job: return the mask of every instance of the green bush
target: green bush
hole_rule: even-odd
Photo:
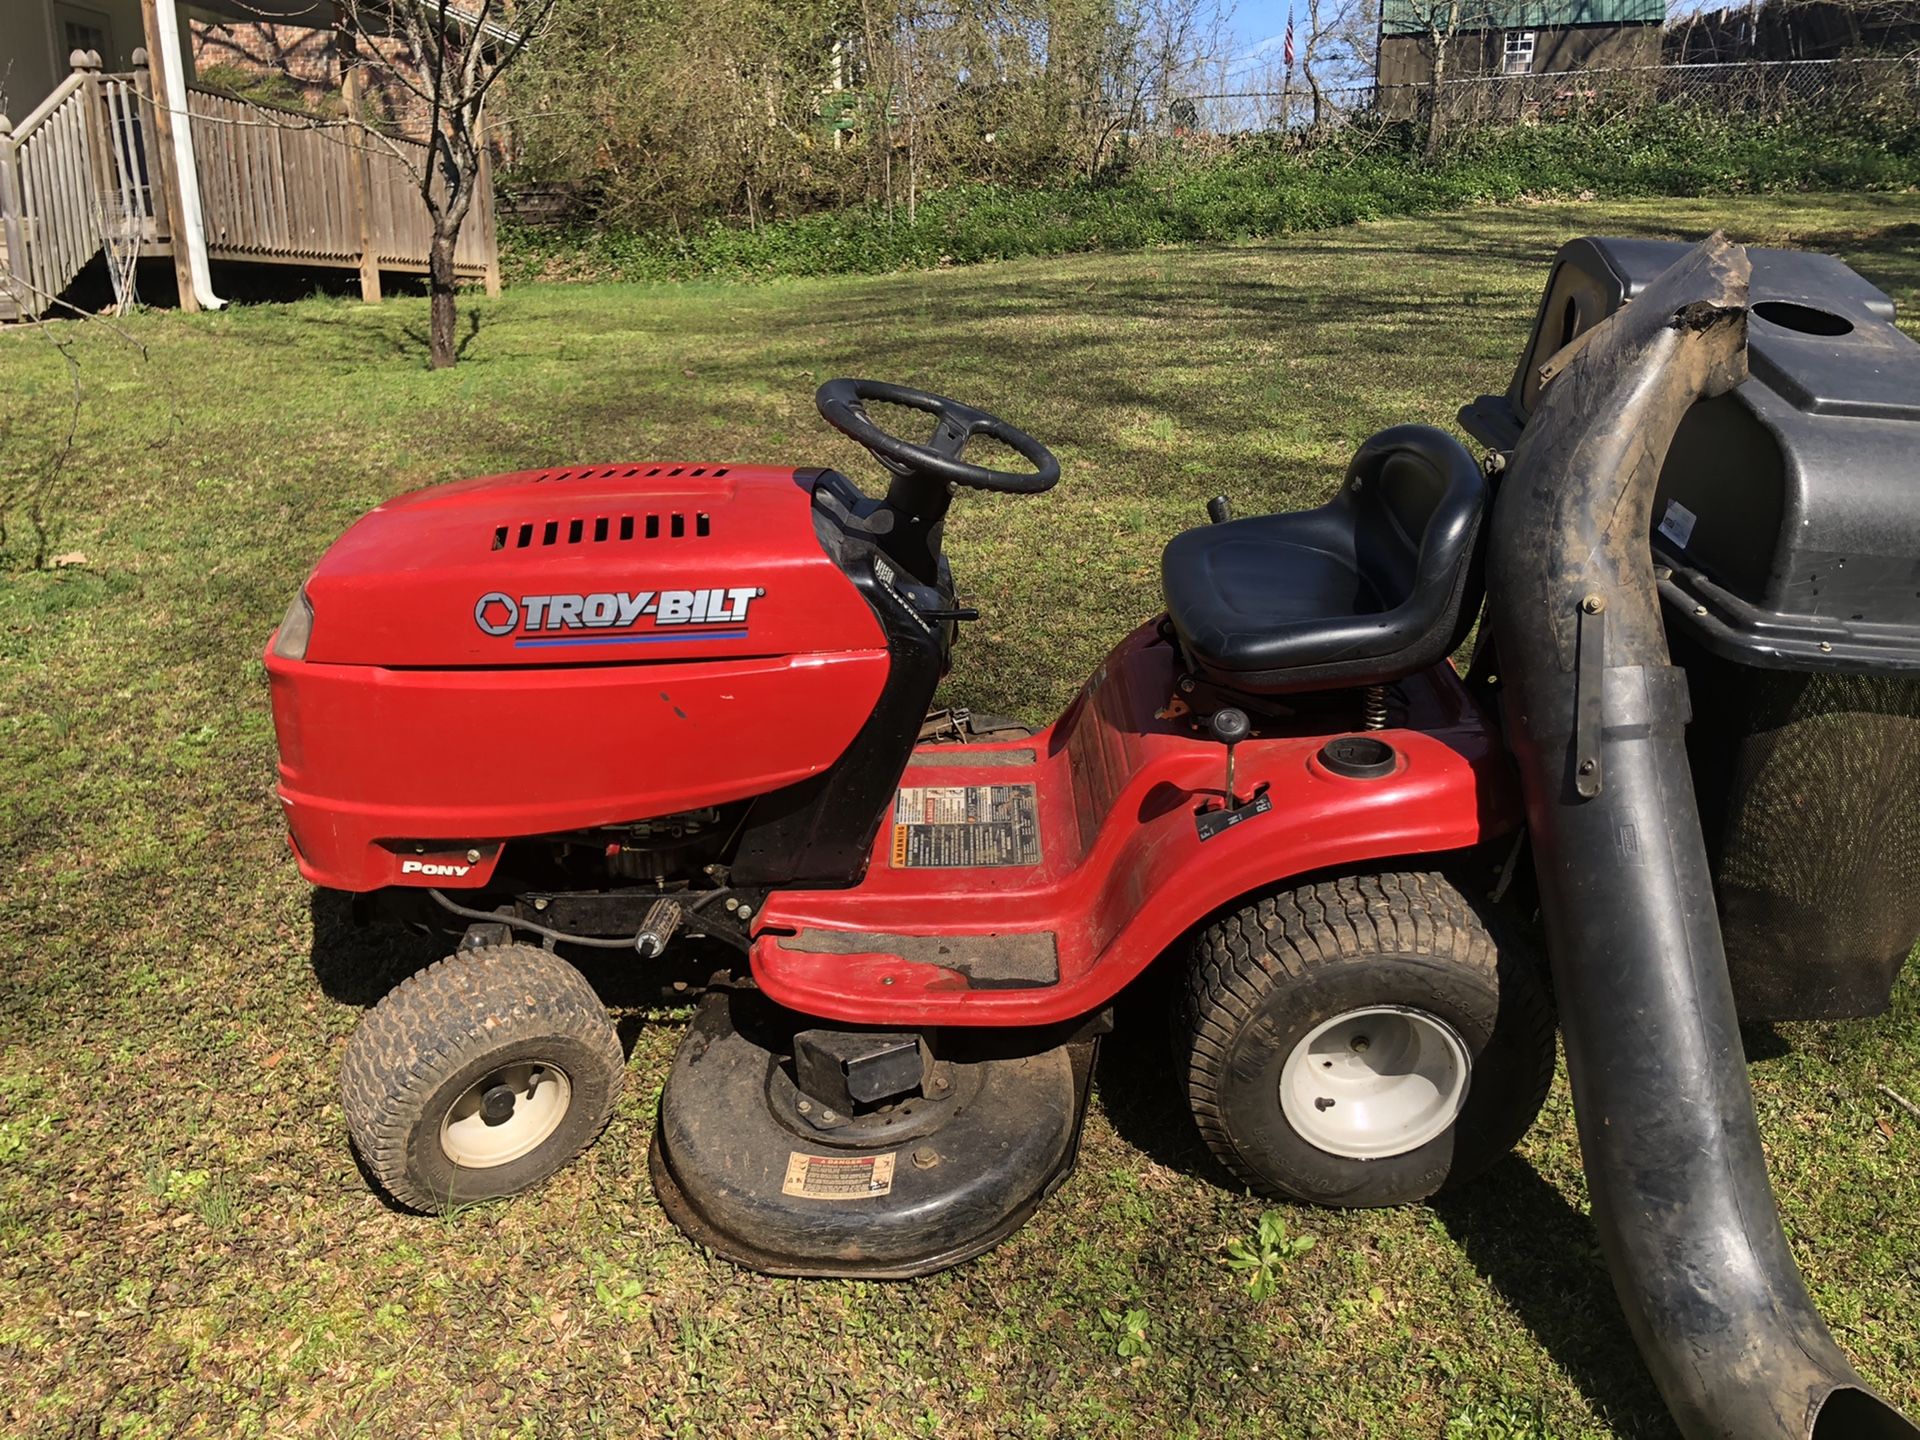
[[[1352,127],[1311,151],[1271,139],[1254,141],[1207,161],[1167,158],[1094,181],[1048,188],[965,183],[924,197],[911,221],[903,208],[862,207],[816,213],[751,229],[717,220],[680,234],[599,229],[554,230],[502,227],[509,277],[657,280],[709,276],[741,278],[884,272],[1030,255],[1137,249],[1172,243],[1244,240],[1520,197],[1696,195],[1797,190],[1890,190],[1920,184],[1920,131],[1910,117],[1846,117],[1810,112],[1743,121],[1697,106],[1660,107],[1624,117],[1532,125],[1457,137],[1440,162],[1427,164],[1402,126]]]

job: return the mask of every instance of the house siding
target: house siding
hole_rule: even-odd
[[[1657,65],[1661,59],[1661,28],[1654,24],[1532,27],[1536,42],[1530,74]],[[1393,118],[1404,118],[1418,111],[1424,103],[1424,88],[1431,78],[1431,65],[1423,40],[1417,36],[1387,35],[1381,38],[1377,71],[1381,110]],[[1506,30],[1491,30],[1459,33],[1447,47],[1447,78],[1451,80],[1502,74]]]
[[[52,0],[0,0],[6,18],[0,24],[0,111],[17,123],[31,113],[71,72],[68,49],[62,48]],[[130,69],[132,52],[145,44],[139,0],[75,0],[74,10],[105,18],[110,40],[102,56],[103,68],[111,72]]]

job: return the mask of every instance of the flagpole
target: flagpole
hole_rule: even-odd
[[[1280,126],[1283,136],[1290,134],[1290,94],[1292,73],[1294,64],[1294,20],[1290,6],[1283,48],[1283,86],[1281,95]]]

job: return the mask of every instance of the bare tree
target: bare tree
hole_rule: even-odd
[[[57,297],[47,297],[52,310],[64,317],[58,325],[28,312],[24,323],[49,343],[63,363],[67,384],[62,392],[47,386],[42,399],[30,388],[12,404],[0,410],[0,568],[46,569],[86,563],[84,555],[49,553],[62,523],[58,512],[69,478],[83,467],[78,437],[87,394],[80,353],[91,331],[103,331],[144,363],[149,360],[148,347],[112,320],[91,314]],[[46,416],[51,443],[43,453],[33,442],[33,432],[21,419],[38,417],[39,412]],[[181,420],[177,409],[171,409],[165,434],[154,445],[164,444]],[[25,283],[0,267],[0,289]],[[17,546],[22,525],[26,530],[25,546]]]
[[[1686,59],[1763,61],[1842,56],[1847,58],[1880,57],[1914,59],[1920,52],[1920,0],[1766,0],[1753,4],[1733,4],[1711,11],[1696,8],[1674,32],[1680,36],[1679,50]]]
[[[678,230],[690,222],[762,220],[865,201],[911,216],[931,192],[959,180],[1049,181],[1101,171],[1193,84],[1217,37],[1219,0],[612,0],[562,0],[542,42],[512,81],[515,126],[530,170],[577,183],[610,222]]]
[[[430,364],[437,369],[457,363],[455,249],[482,177],[487,102],[498,79],[522,54],[550,17],[558,0],[468,0],[469,9],[441,0],[340,0],[344,30],[349,34],[389,33],[401,44],[407,64],[394,67],[389,78],[418,101],[424,113],[426,152],[418,162],[402,148],[394,148],[411,167],[433,227],[429,250]]]
[[[1301,53],[1301,70],[1311,99],[1311,131],[1316,138],[1325,132],[1333,118],[1328,92],[1355,87],[1366,82],[1371,73],[1379,12],[1378,0],[1308,0],[1305,44]]]
[[[1097,8],[1093,22],[1079,38],[1079,53],[1070,47],[1055,68],[1055,74],[1078,72],[1092,83],[1081,103],[1085,137],[1079,147],[1084,174],[1096,175],[1109,161],[1118,142],[1146,128],[1150,106],[1161,101],[1201,72],[1220,44],[1225,19],[1216,0],[1133,0]]]
[[[1443,142],[1446,120],[1444,90],[1454,42],[1462,32],[1483,29],[1493,22],[1490,0],[1394,0],[1395,19],[1416,37],[1428,68],[1426,87],[1426,135],[1423,154],[1429,162],[1437,157]]]

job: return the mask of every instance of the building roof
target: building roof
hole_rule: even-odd
[[[1666,12],[1665,0],[1456,0],[1460,8],[1459,31],[1544,29],[1586,25],[1664,24]],[[1445,26],[1447,0],[1382,0],[1382,34],[1389,36],[1422,34],[1429,16]]]

